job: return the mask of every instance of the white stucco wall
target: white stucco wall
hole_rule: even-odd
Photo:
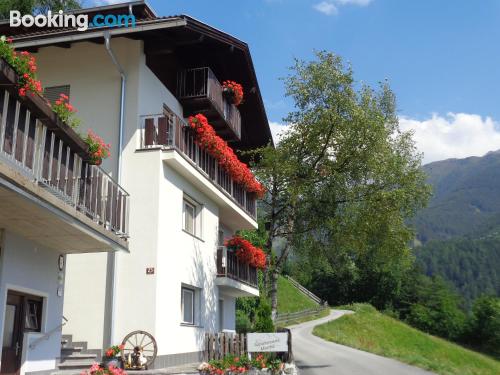
[[[57,297],[57,290],[59,286],[59,276],[58,259],[60,254],[56,251],[44,248],[30,241],[11,232],[5,231],[3,237],[0,277],[0,328],[0,337],[3,337],[4,317],[6,300],[8,289],[19,292],[43,297],[43,306],[41,333],[32,333],[25,335],[23,346],[23,357],[21,373],[55,369],[55,359],[60,356],[61,340],[61,332],[57,331],[33,349],[29,349],[29,343],[60,325],[62,321],[63,309],[63,297]]]
[[[111,143],[111,156],[103,161],[102,167],[116,179],[117,175],[119,134],[119,109],[120,77],[103,45],[85,42],[75,44],[69,49],[53,47],[43,48],[36,54],[39,71],[39,77],[45,87],[70,84],[70,101],[78,110],[77,116],[83,120],[78,132],[85,135],[88,129],[92,129],[107,142]],[[69,292],[67,302],[64,307],[64,312],[69,320],[62,333],[72,334],[75,341],[87,341],[90,349],[100,349],[110,344],[109,335],[111,296],[109,289],[111,282],[109,275],[112,266],[109,254],[77,254],[68,256],[68,275],[65,286]],[[112,48],[127,74],[126,109],[125,114],[126,132],[124,138],[125,150],[135,150],[134,138],[137,121],[138,94],[137,89],[139,77],[138,63],[142,48],[142,42],[121,38],[112,40]],[[84,307],[81,301],[88,301]],[[134,206],[130,212],[132,218]]]
[[[175,98],[146,66],[141,42],[127,39],[113,39],[111,45],[127,74],[127,83],[122,177],[121,184],[131,195],[130,221],[130,254],[119,253],[117,259],[115,334],[111,342],[116,343],[133,330],[143,330],[153,333],[158,343],[159,355],[199,351],[202,347],[204,331],[217,331],[219,290],[215,285],[216,265],[215,261],[219,224],[218,207],[199,190],[163,162],[160,150],[137,151],[140,140],[139,124],[141,116],[162,113],[164,103],[181,117],[183,109]],[[102,166],[116,176],[116,161],[118,137],[119,77],[103,45],[88,43],[76,43],[70,49],[42,48],[37,56],[41,79],[45,86],[71,84],[70,98],[83,121],[82,132],[90,127],[112,144],[111,156]],[[72,335],[75,341],[87,341],[90,348],[103,348],[109,344],[107,335],[110,313],[109,273],[108,254],[80,254],[68,256],[64,313],[70,321],[63,332]],[[181,284],[198,287],[201,293],[199,320],[197,327],[181,326]],[[182,231],[182,206],[185,193],[203,206],[203,233],[201,240]],[[234,298],[225,298],[225,322],[227,329],[234,328]],[[236,228],[227,223],[225,237],[230,236]],[[154,275],[146,275],[146,267],[155,269]]]

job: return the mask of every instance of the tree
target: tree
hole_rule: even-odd
[[[438,277],[430,277],[420,274],[414,279],[409,287],[410,288],[408,310],[402,312],[402,316],[409,324],[423,331],[452,340],[457,340],[463,333],[465,321],[465,313],[460,309],[461,300],[457,293],[442,279]]]
[[[8,19],[11,10],[17,10],[21,12],[21,14],[45,14],[49,10],[56,11],[63,10],[80,9],[82,6],[82,0],[2,0],[0,3],[0,19]]]
[[[338,251],[350,250],[358,260],[377,252],[377,259],[387,259],[409,251],[407,244],[413,237],[413,233],[404,220],[427,202],[429,190],[421,169],[421,156],[417,154],[411,133],[403,132],[399,129],[394,96],[386,82],[376,91],[363,84],[358,90],[350,67],[346,67],[341,58],[329,52],[319,52],[312,62],[296,61],[291,74],[286,80],[286,94],[294,100],[296,110],[283,119],[291,126],[277,146],[259,150],[259,157],[254,166],[257,175],[267,190],[262,209],[268,223],[269,235],[266,245],[269,265],[266,279],[274,318],[277,310],[277,278],[290,252],[299,249],[310,254],[321,253],[327,260],[335,258]],[[280,238],[285,240],[283,248],[273,256],[273,244]]]
[[[500,358],[500,298],[492,296],[483,296],[474,301],[471,315],[468,320],[466,326],[466,331],[464,336],[464,340],[467,344],[472,345],[484,351],[492,354]]]

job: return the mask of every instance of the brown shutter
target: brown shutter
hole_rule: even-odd
[[[158,141],[157,139],[158,144],[163,145],[168,145],[168,121],[167,117],[163,116],[165,117],[159,117],[158,120]]]
[[[153,118],[147,118],[149,119],[145,119],[145,146],[150,146],[155,144],[156,138],[156,132]]]

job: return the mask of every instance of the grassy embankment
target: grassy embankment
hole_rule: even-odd
[[[487,375],[500,374],[500,362],[487,356],[417,330],[398,320],[394,319],[379,312],[370,305],[361,304],[345,307],[354,310],[355,314],[344,316],[334,321],[318,326],[314,330],[314,334],[327,340],[384,356],[394,358],[403,362],[429,370],[441,375]]]
[[[294,313],[319,307],[317,303],[301,292],[296,288],[285,278],[280,276],[278,280],[278,314]],[[323,310],[317,313],[310,314],[304,317],[292,319],[280,324],[280,326],[286,326],[316,319],[329,315],[329,309]]]

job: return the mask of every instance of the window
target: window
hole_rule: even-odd
[[[189,197],[184,197],[183,204],[183,230],[188,233],[202,240],[202,216],[203,206],[195,201]]]
[[[195,224],[196,214],[196,206],[185,200],[184,201],[184,230],[191,234],[196,235],[196,228]]]
[[[224,300],[220,299],[219,302],[219,331],[222,332],[224,328]]]
[[[195,325],[195,290],[190,288],[182,287],[181,290],[181,306],[182,322],[185,324]]]
[[[40,332],[40,325],[42,309],[42,301],[40,300],[26,299],[26,312],[25,316],[26,318],[25,325],[25,329],[31,331]]]
[[[64,94],[69,97],[70,95],[70,85],[61,85],[63,86],[58,86],[46,87],[44,90],[44,97],[52,104],[54,104],[56,100],[58,100],[61,94]]]

